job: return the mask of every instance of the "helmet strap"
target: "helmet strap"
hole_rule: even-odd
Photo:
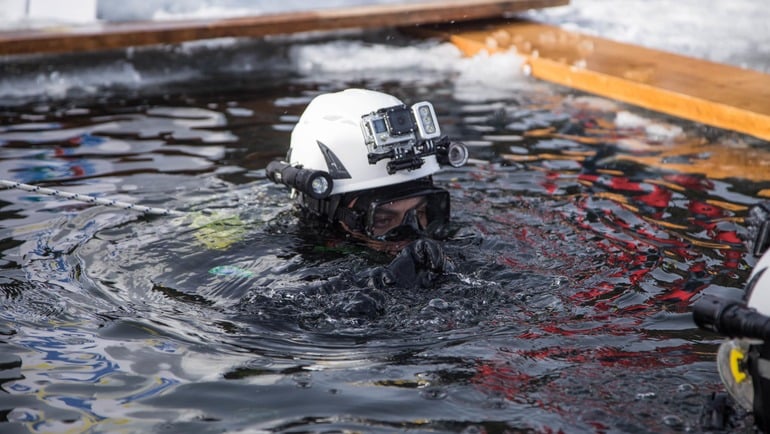
[[[302,200],[304,204],[304,208],[314,215],[330,223],[341,222],[352,230],[363,231],[362,213],[354,209],[349,208],[344,205],[350,201],[341,194],[337,194],[324,199],[315,199],[304,194]]]
[[[316,199],[300,192],[299,202],[302,208],[308,211],[315,216],[328,220],[329,222],[333,222],[333,218],[335,211],[339,204],[340,198],[338,194],[325,199]]]
[[[338,207],[334,217],[335,220],[345,224],[350,230],[361,232],[365,229],[362,220],[362,213],[353,209],[344,206],[342,207]]]

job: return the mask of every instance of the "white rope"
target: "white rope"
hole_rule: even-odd
[[[155,208],[114,200],[99,198],[88,195],[68,192],[12,181],[4,180],[0,179],[0,185],[10,188],[22,190],[49,196],[75,200],[96,205],[101,205],[123,209],[136,211],[148,215],[182,215],[183,213],[173,210],[162,208]]]

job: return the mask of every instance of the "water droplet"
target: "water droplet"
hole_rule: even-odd
[[[667,415],[662,418],[664,424],[675,429],[680,430],[684,428],[684,423],[682,419],[678,416],[674,415]]]
[[[639,400],[647,400],[654,399],[657,395],[653,392],[640,392],[636,394],[636,399]]]
[[[209,273],[212,274],[221,276],[244,277],[250,277],[254,274],[250,271],[239,267],[227,265],[221,266],[216,266],[209,270]]]
[[[429,388],[421,391],[421,396],[426,399],[433,400],[440,400],[445,399],[448,395],[443,389],[437,388]]]
[[[448,308],[449,307],[449,303],[442,299],[436,298],[429,301],[429,306],[435,309],[443,310]]]
[[[482,404],[483,408],[491,409],[496,410],[501,410],[507,408],[508,406],[505,400],[496,398],[491,398],[486,401]]]
[[[263,369],[271,367],[274,364],[272,360],[265,358],[254,358],[256,359],[251,359],[245,362],[243,366],[248,369]]]
[[[555,277],[551,284],[551,288],[556,288],[561,286],[568,282],[568,278],[564,276],[558,276],[556,277]]]
[[[292,376],[293,381],[297,384],[298,387],[303,388],[310,388],[312,385],[312,379],[310,373],[297,373]]]

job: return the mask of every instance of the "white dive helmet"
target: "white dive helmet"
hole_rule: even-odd
[[[370,165],[367,155],[368,151],[362,126],[362,117],[385,108],[403,105],[402,101],[395,97],[381,92],[362,89],[348,89],[338,92],[319,95],[312,100],[301,116],[291,135],[291,142],[287,159],[291,166],[327,172],[333,180],[333,188],[329,194],[333,195],[356,191],[364,190],[416,180],[434,174],[440,167],[435,155],[423,155],[423,165],[412,170],[399,170],[392,174],[387,171],[387,158]]]

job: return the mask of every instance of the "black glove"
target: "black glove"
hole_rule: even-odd
[[[372,285],[376,288],[381,288],[396,285],[407,288],[413,288],[420,287],[424,288],[431,287],[437,277],[447,270],[449,263],[446,258],[440,243],[431,239],[419,239],[406,246],[387,267],[375,269],[371,275]]]

